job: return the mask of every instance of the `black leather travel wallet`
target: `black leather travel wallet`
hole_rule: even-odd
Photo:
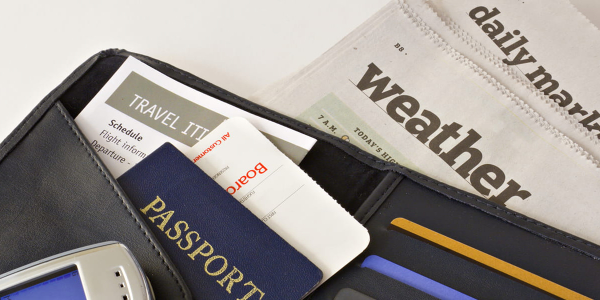
[[[79,131],[73,120],[129,55],[133,56],[179,82],[233,105],[316,138],[318,142],[299,165],[335,199],[368,228],[372,240],[366,251],[312,294],[308,299],[333,299],[341,289],[349,288],[376,299],[427,299],[431,297],[411,287],[359,266],[366,256],[376,254],[473,297],[483,299],[553,299],[549,295],[412,237],[387,229],[390,222],[400,216],[589,297],[600,298],[600,250],[598,246],[478,197],[453,188],[406,168],[380,160],[342,140],[241,98],[192,75],[155,59],[121,50],[108,50],[95,54],[45,98],[0,146],[0,273],[60,252],[102,241],[117,240],[127,245],[141,263],[153,286],[158,299],[203,299],[201,295],[191,295],[173,264],[130,203],[126,196]]]

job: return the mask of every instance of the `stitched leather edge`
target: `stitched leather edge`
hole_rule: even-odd
[[[390,172],[386,177],[390,174],[396,174],[392,180],[386,180],[387,178],[382,179],[382,183],[387,183],[387,187],[383,188],[385,185],[380,186],[376,187],[374,192],[378,189],[380,189],[379,195],[373,196],[375,200],[366,207],[360,207],[355,216],[362,225],[365,225],[379,208],[388,198],[394,188],[398,186],[405,177],[394,172]],[[365,203],[372,199],[370,194]],[[361,216],[357,213],[362,211]]]

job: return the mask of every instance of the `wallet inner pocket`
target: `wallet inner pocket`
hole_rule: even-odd
[[[427,178],[406,169],[379,161],[341,140],[333,138],[310,127],[245,100],[196,77],[148,57],[132,54],[145,63],[176,80],[197,90],[252,113],[317,138],[317,142],[304,159],[300,165],[317,183],[352,214],[360,213],[357,217],[364,220],[371,234],[372,242],[366,253],[391,256],[380,251],[388,246],[393,249],[395,245],[387,245],[387,225],[394,219],[400,217],[406,218],[557,283],[586,295],[600,295],[600,287],[597,283],[597,271],[600,267],[594,255],[597,251],[586,252],[595,247],[523,216],[488,203],[484,200],[468,195]],[[109,50],[98,55],[90,67],[57,99],[64,105],[71,116],[76,117],[126,59],[129,52]],[[368,203],[376,204],[365,212]],[[385,186],[384,192],[378,193]],[[397,245],[402,246],[405,241]],[[343,277],[343,272],[338,277]]]
[[[114,181],[84,141],[73,121],[60,103],[55,103],[36,121],[34,125],[0,162],[0,245],[4,245],[0,253],[0,274],[59,253],[101,242],[116,241],[123,243],[132,251],[152,283],[156,296],[161,299],[191,299],[189,291],[159,245],[152,239],[149,230],[124,196]]]

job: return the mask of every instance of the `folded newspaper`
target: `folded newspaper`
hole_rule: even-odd
[[[341,138],[382,159],[409,167],[438,180],[465,190],[596,243],[600,243],[599,218],[600,167],[595,153],[599,153],[596,135],[580,123],[585,119],[564,111],[567,105],[553,97],[546,85],[522,80],[524,74],[497,62],[500,56],[488,53],[483,46],[464,38],[466,34],[455,27],[439,11],[444,8],[442,0],[433,4],[415,0],[392,2],[307,67],[296,74],[251,97],[255,101]],[[455,13],[467,15],[479,5],[471,4],[470,10]],[[587,109],[591,117],[596,114],[590,103]],[[527,58],[513,54],[510,60]],[[468,1],[460,1],[463,8],[469,7]],[[494,11],[490,3],[488,11]]]
[[[583,17],[571,7],[567,7],[568,2],[563,0],[546,2],[543,13],[537,10],[542,7],[541,2],[529,1],[525,4],[502,1],[487,1],[483,7],[468,1],[453,1],[452,5],[445,6],[443,1],[406,0],[411,10],[452,47],[473,62],[506,87],[517,97],[526,103],[556,128],[573,140],[596,158],[600,158],[600,144],[598,137],[600,126],[596,120],[600,117],[599,111],[589,109],[599,105],[594,101],[599,95],[597,90],[589,88],[586,83],[600,78],[600,68],[585,68],[591,55],[590,50],[595,49],[594,43],[600,45],[600,32],[590,24],[585,25],[580,22],[571,22],[560,24],[563,30],[553,26],[543,26],[540,21],[544,22],[555,15],[567,15],[570,19],[582,21]],[[559,67],[570,66],[567,70],[559,69],[554,75],[563,75],[570,79],[577,78],[574,82],[570,80],[564,82],[571,92],[559,88],[559,83],[537,60],[527,49],[530,43],[538,45],[541,43],[545,46],[537,51],[546,53],[544,64],[548,67]],[[505,31],[503,24],[494,17],[508,21],[508,17],[498,16],[496,7],[500,7],[510,16],[520,15],[519,22],[515,24],[516,28],[527,29],[529,39],[520,36],[522,30]],[[584,49],[589,53],[575,53],[569,49],[569,45],[578,44],[577,40],[585,41],[586,45],[577,49]],[[576,27],[583,27],[587,38],[583,39],[580,35],[572,36],[564,34],[573,31],[581,32]],[[563,57],[564,48],[576,55],[570,58],[571,62],[567,64]],[[461,28],[447,13],[452,14],[456,19],[460,18],[469,32]],[[542,30],[533,30],[529,25],[533,19]],[[583,100],[573,102],[573,96]],[[585,73],[586,81],[579,77]],[[550,39],[554,45],[547,44]],[[525,19],[524,15],[531,16]],[[548,52],[553,54],[547,57]]]
[[[549,119],[562,116],[575,121],[575,125],[586,132],[591,137],[597,138],[600,134],[600,104],[597,100],[600,96],[600,90],[589,85],[600,80],[600,62],[597,50],[600,46],[600,32],[567,0],[546,1],[542,0],[515,1],[490,0],[485,2],[433,0],[428,4],[465,44],[492,59],[515,79],[530,87],[532,86],[548,99],[547,104],[552,105],[555,110],[554,114],[543,115]],[[533,105],[543,101],[531,99]],[[596,143],[595,150],[600,147]]]

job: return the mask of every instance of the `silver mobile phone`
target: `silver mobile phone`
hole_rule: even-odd
[[[27,265],[4,274],[0,275],[0,300],[43,300],[47,299],[78,300],[112,299],[121,300],[154,300],[153,292],[147,279],[139,265],[131,253],[124,245],[117,242],[106,242],[72,250]]]

